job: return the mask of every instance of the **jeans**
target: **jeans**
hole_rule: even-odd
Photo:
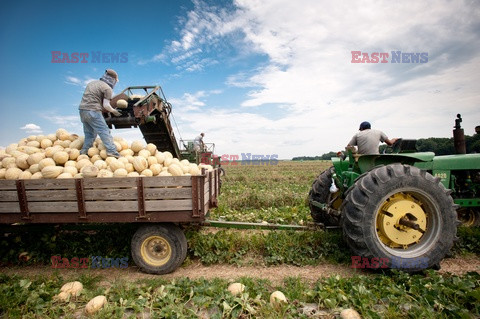
[[[85,154],[89,151],[87,150],[92,147],[97,135],[98,134],[106,148],[107,154],[112,155],[119,155],[118,153],[109,129],[101,112],[80,109],[80,116],[83,126],[85,138],[83,146],[80,152],[81,154]]]

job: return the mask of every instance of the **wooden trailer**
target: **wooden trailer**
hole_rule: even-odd
[[[179,224],[192,223],[203,223],[210,208],[217,206],[217,198],[220,192],[220,169],[209,171],[203,170],[200,176],[158,177],[97,178],[18,180],[0,180],[0,224],[67,224],[112,223],[137,223],[139,226],[132,239],[131,252],[135,263],[146,273],[165,274],[173,271],[183,263],[187,252],[187,241]]]

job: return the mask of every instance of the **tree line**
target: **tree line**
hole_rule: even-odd
[[[455,150],[453,138],[433,138],[418,139],[416,143],[416,147],[417,151],[422,152],[433,152],[437,155],[448,155],[455,154]],[[465,135],[466,147],[467,153],[480,153],[480,134],[476,134],[472,136]],[[331,158],[336,156],[336,152],[331,151],[320,156],[302,156],[291,158],[295,161],[318,160],[330,160]],[[387,146],[382,144],[380,147],[380,153],[382,153]]]

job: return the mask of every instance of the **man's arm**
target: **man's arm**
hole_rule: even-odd
[[[110,112],[116,116],[120,116],[122,114],[117,110],[113,109],[111,105],[110,104],[110,100],[108,99],[103,99],[103,106],[106,110]]]
[[[399,138],[387,139],[389,138],[385,139],[385,143],[389,146],[392,146],[398,139]]]

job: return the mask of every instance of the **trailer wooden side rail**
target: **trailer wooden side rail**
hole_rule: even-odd
[[[219,190],[219,170],[214,170],[199,176],[162,177],[102,178],[69,179],[7,180],[0,180],[0,224],[20,223],[114,223],[137,222],[176,222],[183,223],[203,221],[209,209],[216,206]]]

